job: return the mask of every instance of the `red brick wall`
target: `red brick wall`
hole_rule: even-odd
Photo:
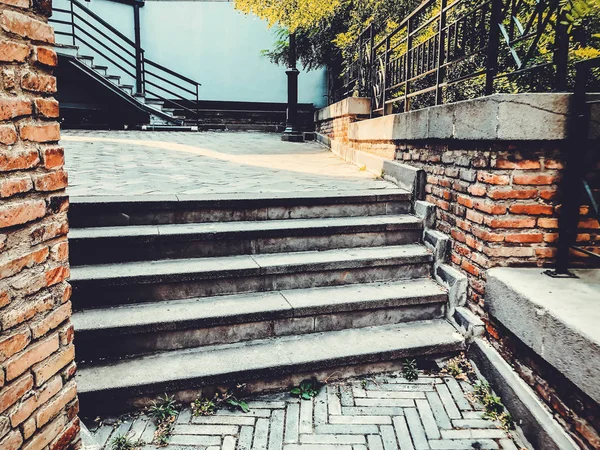
[[[51,9],[51,1],[43,0],[0,0],[0,449],[7,450],[22,448],[28,450],[46,449],[57,450],[77,446],[79,427],[77,394],[74,378],[75,369],[70,297],[67,232],[68,198],[65,193],[67,176],[63,169],[63,149],[56,144],[59,139],[58,104],[52,97],[56,90],[56,79],[51,75],[58,58],[52,47],[54,32],[46,22]]]
[[[529,143],[506,143],[492,145],[483,143],[418,145],[400,145],[397,150],[397,159],[424,169],[427,173],[426,200],[438,206],[436,228],[452,237],[451,263],[462,270],[469,278],[468,298],[472,301],[471,307],[482,312],[485,290],[485,272],[488,268],[500,266],[546,266],[552,263],[556,249],[559,205],[557,195],[562,166],[559,152],[555,145],[537,142]],[[589,249],[600,250],[600,228],[597,221],[587,216],[588,209],[583,207],[578,244]],[[573,255],[580,263],[582,255]]]

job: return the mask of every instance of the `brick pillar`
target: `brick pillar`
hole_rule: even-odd
[[[0,0],[0,449],[53,450],[77,447],[79,436],[78,402],[74,376],[75,370],[70,295],[67,232],[68,198],[65,193],[68,177],[63,169],[63,149],[59,147],[58,103],[52,97],[56,90],[56,80],[51,73],[58,60],[53,48],[54,32],[47,19],[51,12],[51,0]]]

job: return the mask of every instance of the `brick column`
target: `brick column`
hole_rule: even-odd
[[[67,232],[68,198],[65,193],[68,177],[63,169],[63,149],[57,145],[59,139],[58,104],[52,97],[56,90],[56,80],[51,73],[58,60],[53,48],[54,31],[46,21],[51,12],[51,0],[0,0],[0,449],[5,450],[23,449],[30,450],[46,449],[55,450],[76,447],[79,437],[78,401],[74,376],[75,370],[70,295]]]

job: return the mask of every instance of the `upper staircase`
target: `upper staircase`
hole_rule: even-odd
[[[78,388],[84,414],[140,405],[164,392],[179,393],[182,400],[190,401],[205,387],[247,382],[251,391],[286,385],[300,377],[359,374],[392,369],[400,358],[442,355],[462,350],[465,340],[446,319],[448,293],[431,279],[433,255],[421,242],[423,220],[411,214],[410,193],[397,189],[350,192],[328,192],[164,198],[73,198],[70,212],[73,301],[79,371]]]
[[[194,80],[184,76],[145,57],[144,49],[137,42],[133,41],[77,0],[66,0],[63,4],[68,7],[53,6],[53,15],[48,21],[54,26],[59,42],[54,46],[62,64],[66,64],[90,78],[133,108],[144,113],[148,123],[141,123],[142,129],[197,130],[198,112],[192,105],[198,103],[200,84]],[[74,105],[70,102],[61,101],[61,109],[70,107],[93,108],[94,105]]]

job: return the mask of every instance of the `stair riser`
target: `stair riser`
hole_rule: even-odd
[[[464,349],[464,343],[454,343],[432,347],[386,352],[332,360],[293,365],[282,365],[264,370],[248,371],[238,371],[232,366],[230,373],[208,378],[179,380],[173,382],[139,386],[126,389],[114,389],[109,391],[93,392],[80,391],[78,395],[83,416],[94,417],[99,414],[114,413],[143,408],[152,404],[158,396],[167,393],[174,396],[182,404],[189,404],[199,397],[212,398],[217,390],[224,392],[236,384],[241,383],[245,384],[244,392],[248,395],[288,389],[299,384],[302,380],[311,378],[332,381],[364,375],[370,375],[400,370],[403,358],[414,358],[429,360],[440,357],[451,356]],[[257,411],[250,411],[251,416]]]
[[[88,361],[100,358],[107,358],[212,345],[229,344],[257,339],[331,331],[401,323],[413,321],[444,318],[445,303],[431,303],[389,308],[342,312],[302,317],[284,318],[218,326],[206,328],[198,327],[175,330],[158,330],[132,334],[136,330],[112,330],[105,332],[76,332],[77,346],[77,358]],[[102,342],[103,346],[97,346],[98,342]]]
[[[91,264],[164,259],[224,256],[271,253],[326,250],[344,248],[373,247],[380,246],[410,244],[419,242],[422,232],[418,230],[404,230],[332,234],[327,230],[323,230],[327,235],[269,237],[244,237],[244,233],[239,233],[240,237],[232,236],[206,236],[202,239],[192,236],[158,236],[145,239],[135,239],[131,237],[87,239],[70,239],[70,261],[72,266]],[[291,233],[299,233],[298,229]]]
[[[229,277],[182,281],[157,281],[153,283],[144,283],[132,281],[128,284],[115,286],[119,280],[72,280],[74,308],[78,310],[94,307],[178,299],[250,292],[257,292],[350,284],[413,279],[428,277],[431,271],[430,262],[407,264],[395,264],[391,261],[390,265],[369,266],[359,262],[356,267],[308,272],[304,271],[290,273],[255,275],[244,276],[240,273]]]
[[[321,218],[374,216],[379,215],[411,213],[411,205],[409,201],[387,201],[387,202],[314,205],[282,206],[216,207],[197,208],[173,205],[157,206],[157,208],[145,208],[141,205],[124,205],[120,207],[116,205],[105,208],[101,205],[80,205],[74,203],[69,214],[70,226],[74,228],[102,226],[149,225],[218,222]]]

